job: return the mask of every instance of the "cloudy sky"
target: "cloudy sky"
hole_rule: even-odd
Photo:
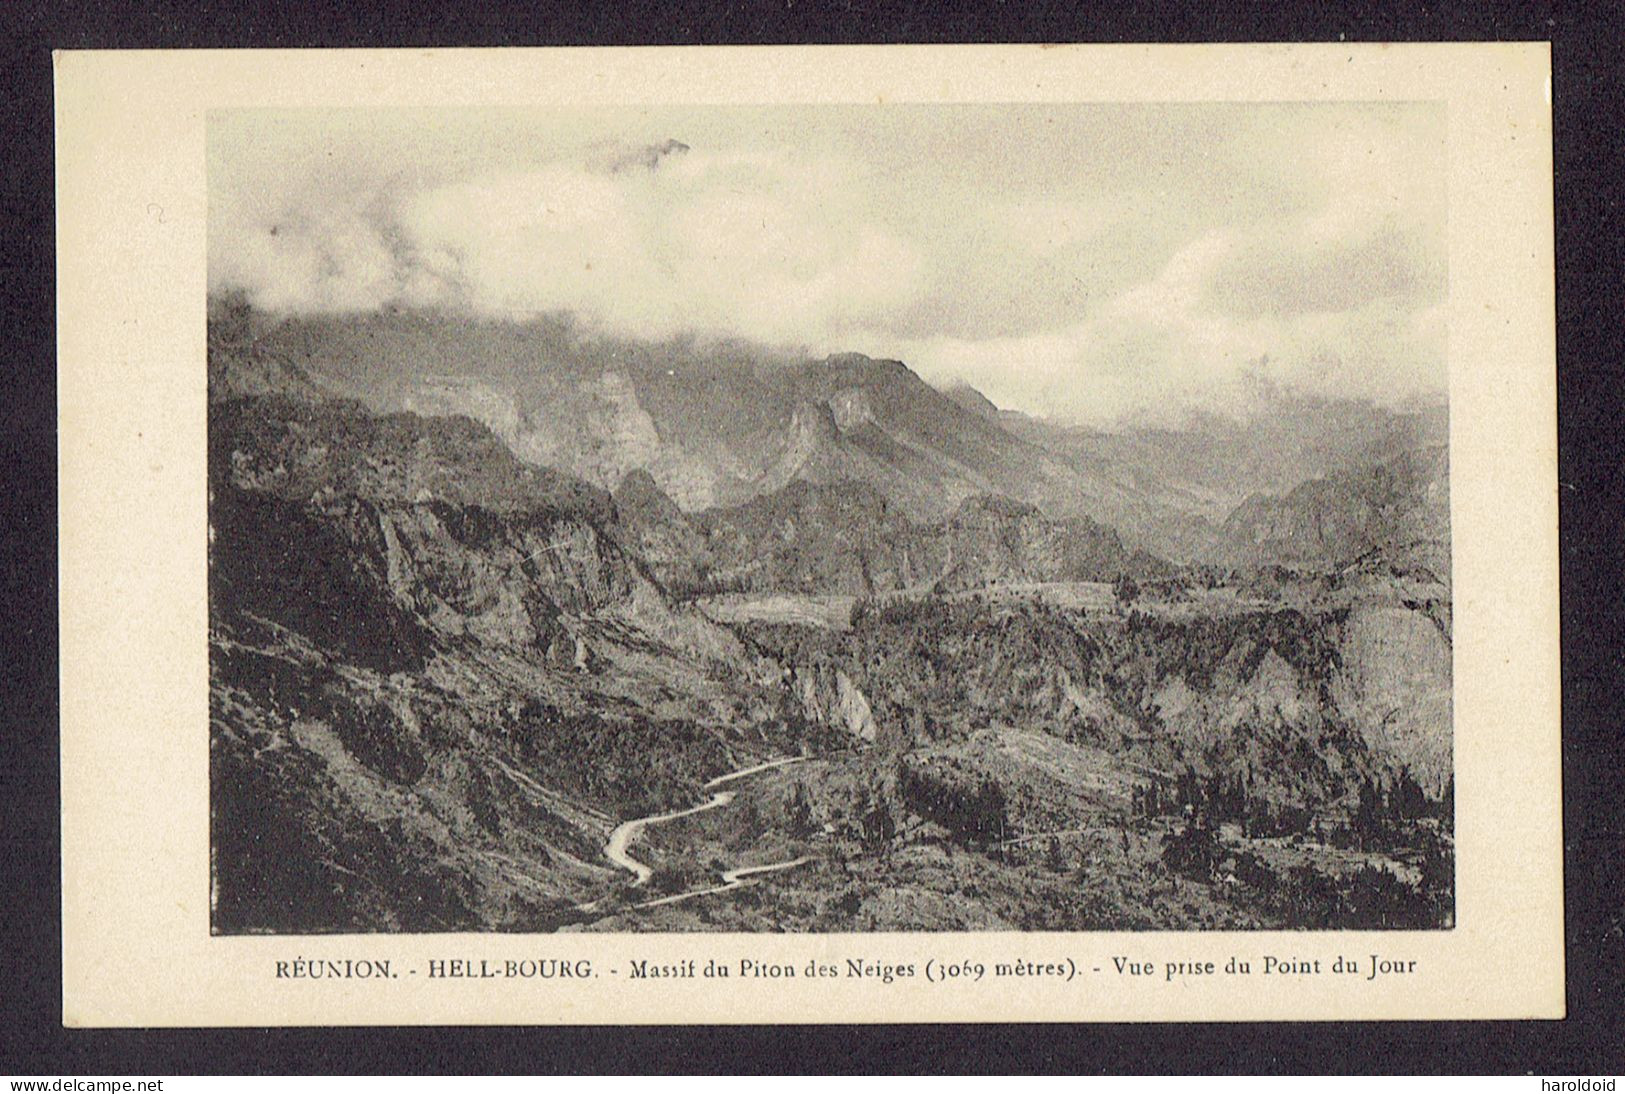
[[[684,333],[738,337],[819,354],[850,349],[902,359],[930,381],[968,380],[1002,406],[1098,424],[1193,407],[1235,409],[1253,374],[1307,390],[1398,403],[1443,393],[1446,224],[1444,114],[1432,104],[1040,105],[643,109],[234,112],[210,116],[210,290],[241,289],[261,308],[286,313],[365,311],[400,305],[509,317],[565,311],[600,333],[651,340]]]

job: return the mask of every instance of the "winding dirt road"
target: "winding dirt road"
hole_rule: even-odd
[[[604,848],[604,855],[617,866],[635,875],[634,886],[644,886],[653,875],[653,868],[633,857],[629,852],[630,846],[647,827],[725,806],[737,796],[735,791],[714,788],[769,770],[805,761],[808,757],[790,757],[760,763],[713,778],[701,787],[713,793],[705,802],[686,809],[629,820],[613,829]],[[634,905],[638,909],[673,903],[706,894],[727,891],[749,883],[748,879],[766,873],[793,868],[810,860],[806,857],[783,862],[736,868],[722,873],[722,885],[668,896]],[[595,910],[601,901],[579,906],[582,911]]]
[[[810,857],[803,856],[793,860],[750,867],[738,868],[722,873],[723,885],[684,892],[640,903],[634,908],[647,908],[675,903],[704,895],[724,892],[750,884],[745,879],[756,875],[790,869],[810,861]]]
[[[652,875],[652,868],[630,856],[627,850],[630,844],[646,827],[713,809],[728,804],[737,795],[731,791],[720,791],[715,793],[706,802],[688,809],[644,817],[625,822],[613,830],[604,849],[605,856],[618,866],[636,874],[636,884],[640,886],[646,883]]]
[[[797,756],[769,761],[741,769],[713,778],[703,785],[702,789],[708,790],[735,780],[768,770],[804,762],[813,757]]]

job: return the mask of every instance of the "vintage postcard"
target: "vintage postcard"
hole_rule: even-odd
[[[1560,1017],[1563,1009],[1549,59],[1544,44],[92,53],[58,54],[64,1019],[70,1025],[769,1022]]]

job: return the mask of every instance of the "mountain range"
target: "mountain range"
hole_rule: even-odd
[[[1269,824],[1310,802],[1335,821],[1367,781],[1411,779],[1438,800],[1451,773],[1448,464],[1435,417],[1283,398],[1274,420],[1097,433],[1002,411],[971,388],[934,389],[901,363],[848,354],[808,361],[740,345],[606,342],[555,319],[513,323],[420,313],[278,319],[220,298],[210,302],[208,427],[212,829],[215,931],[528,930],[621,923],[641,893],[607,849],[626,823],[685,810],[716,780],[805,759],[805,783],[738,783],[737,829],[707,843],[694,891],[713,892],[730,848],[790,865],[817,858],[802,895],[747,929],[778,929],[802,916],[843,931],[871,893],[875,930],[1009,923],[987,893],[1015,885],[1023,915],[1040,925],[1191,924],[1183,905],[1150,916],[1153,892],[1081,909],[1069,889],[977,852],[900,904],[890,864],[860,893],[849,866],[875,838],[866,818],[914,793],[912,839],[938,840],[957,814],[942,792],[998,803],[1020,824],[1071,831],[1091,817],[1122,826],[1137,793],[1178,771],[1245,791]],[[731,598],[825,614],[732,618],[716,603]],[[1138,829],[1124,880],[1139,886],[1157,845]],[[1317,448],[1315,422],[1342,416],[1341,433]],[[1279,450],[1241,458],[1251,436]]]
[[[968,385],[933,388],[902,363],[846,353],[812,361],[739,343],[635,342],[590,336],[564,317],[511,321],[408,312],[275,319],[231,298],[211,301],[211,341],[222,395],[278,392],[295,397],[346,397],[377,413],[408,411],[431,417],[463,415],[487,425],[525,464],[565,472],[592,486],[615,492],[636,472],[687,515],[737,509],[798,484],[843,491],[863,483],[888,504],[876,519],[930,525],[949,519],[966,501],[991,494],[1031,506],[1049,520],[1090,522],[1114,530],[1126,548],[1169,560],[1230,565],[1345,561],[1387,541],[1448,540],[1447,476],[1440,461],[1448,427],[1442,406],[1393,411],[1360,401],[1313,398],[1254,381],[1254,410],[1245,421],[1194,414],[1179,428],[1148,426],[1102,431],[1001,410]],[[1373,503],[1350,477],[1397,459],[1385,480],[1418,496]],[[1346,501],[1365,512],[1358,529],[1330,527],[1324,517]],[[1321,528],[1315,537],[1279,532],[1293,521]],[[1406,468],[1420,459],[1436,469],[1426,484]]]

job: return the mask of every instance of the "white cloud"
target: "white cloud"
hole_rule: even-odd
[[[1444,308],[1440,302],[1419,309],[1379,292],[1337,309],[1233,310],[1216,301],[1212,286],[1250,246],[1231,233],[1217,230],[1195,239],[1173,256],[1155,278],[1132,286],[1090,309],[1079,323],[1027,336],[989,339],[934,338],[911,341],[902,351],[922,374],[938,382],[959,378],[973,384],[1000,405],[1101,425],[1126,418],[1173,421],[1198,408],[1245,415],[1250,377],[1260,375],[1307,392],[1395,402],[1440,391],[1444,358]]]
[[[1444,215],[1442,113],[1419,105],[744,108],[547,114],[233,115],[211,121],[210,287],[241,290],[272,311],[366,311],[390,302],[507,315],[567,311],[608,336],[656,339],[690,331],[828,351],[854,349],[904,359],[929,379],[966,378],[1002,405],[1089,420],[1223,402],[1238,378],[1258,369],[1312,390],[1393,400],[1443,388]]]
[[[354,194],[268,206],[238,202],[218,211],[210,278],[217,288],[242,288],[262,306],[279,311],[365,311],[392,302],[457,304],[488,313],[514,315],[568,311],[616,336],[660,338],[683,332],[739,336],[777,343],[796,343],[870,323],[913,302],[920,290],[920,262],[910,246],[864,209],[863,167],[782,152],[669,157],[654,169],[611,170],[568,161],[456,181],[406,193],[383,205]]]

